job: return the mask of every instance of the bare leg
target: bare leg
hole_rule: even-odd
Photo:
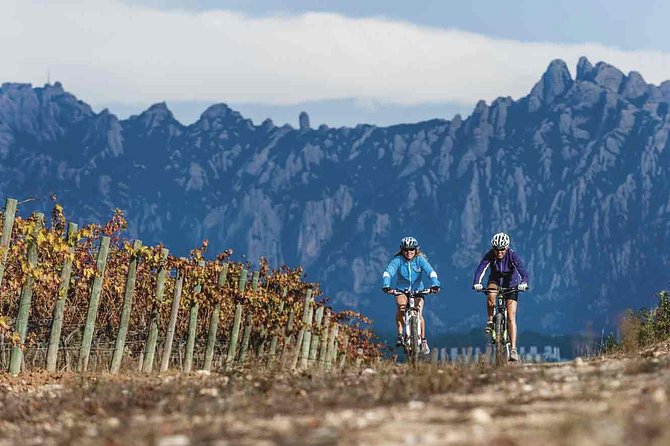
[[[508,325],[509,337],[510,335],[511,348],[516,351],[517,333],[516,319],[517,301],[511,300],[507,300]]]
[[[418,299],[417,301],[417,305],[419,312],[420,329],[421,333],[421,338],[424,339],[426,338],[425,323],[422,312],[423,312],[424,303],[424,299]]]
[[[494,283],[490,283],[487,288],[488,292],[487,297],[487,322],[491,322],[493,320],[493,316],[495,304],[495,300],[497,293],[497,287]]]
[[[397,312],[396,310],[397,333],[402,335],[403,331],[404,318],[405,310],[407,303],[407,297],[404,295],[397,295],[396,298]]]

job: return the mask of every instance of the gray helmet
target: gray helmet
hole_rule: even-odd
[[[418,242],[414,237],[408,236],[402,239],[400,244],[400,248],[401,250],[408,249],[416,249],[419,247]]]
[[[510,242],[510,237],[505,233],[501,232],[497,233],[492,237],[491,242],[492,247],[497,250],[502,250],[508,247]]]

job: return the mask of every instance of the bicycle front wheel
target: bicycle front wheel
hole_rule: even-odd
[[[418,361],[419,353],[420,349],[419,342],[419,325],[418,316],[412,315],[410,318],[410,348],[409,361],[414,364]]]
[[[499,312],[495,317],[494,321],[495,349],[495,365],[502,365],[506,363],[506,342],[504,338],[504,327],[502,315]]]

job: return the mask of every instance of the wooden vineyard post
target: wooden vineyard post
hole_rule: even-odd
[[[194,302],[191,304],[189,321],[188,334],[184,366],[184,370],[187,374],[191,371],[192,367],[196,334],[197,323],[199,308],[199,295],[202,290],[202,279],[199,278],[194,288],[193,293]],[[204,269],[205,261],[201,259],[198,263],[198,268],[200,273]]]
[[[343,349],[343,353],[340,359],[338,368],[339,367],[341,370],[345,366],[348,354],[349,340],[349,336],[347,333],[344,338]]]
[[[291,367],[291,369],[296,369],[303,350],[304,339],[306,330],[306,324],[309,314],[311,314],[311,302],[312,290],[308,289],[306,293],[305,300],[303,305],[303,309],[302,326],[298,333],[295,345]]]
[[[269,352],[269,362],[274,361],[276,353],[276,349],[278,340],[278,336],[276,331],[271,338]],[[283,313],[285,305],[285,301],[288,291],[286,287],[282,291],[282,301],[280,302],[279,311],[278,309],[280,315]]]
[[[139,251],[142,245],[142,241],[135,240],[132,246],[131,260],[128,269],[127,277],[126,281],[120,322],[115,344],[110,370],[111,374],[117,374],[120,368],[124,352],[129,320],[133,302],[139,256]]]
[[[219,296],[219,301],[217,301],[212,311],[210,319],[207,343],[203,369],[209,371],[211,370],[214,351],[219,322],[221,302],[220,303],[221,296]],[[225,262],[218,276],[217,285],[217,290],[223,295],[223,288],[226,282],[229,264]]]
[[[246,316],[247,323],[245,324],[240,355],[240,364],[245,362],[249,346],[251,334],[253,326],[253,321],[251,317],[251,313],[249,311]],[[257,290],[259,278],[259,271],[254,271],[252,278],[252,287],[253,291]]]
[[[242,317],[242,306],[239,301],[236,305],[232,330],[226,358],[226,366],[230,366],[234,362],[236,353]],[[238,284],[238,292],[243,293],[245,289],[247,278],[247,270],[243,268],[241,271]]]
[[[319,365],[321,368],[325,368],[326,360],[326,356],[328,345],[329,336],[330,320],[331,313],[329,309],[326,309],[326,313],[323,322],[321,333],[320,345],[319,349],[318,358]]]
[[[162,302],[164,293],[167,270],[165,263],[169,252],[166,248],[162,248],[160,256],[160,266],[157,274],[156,289],[150,317],[149,328],[149,332],[143,358],[142,369],[143,373],[151,373],[153,369],[153,365],[158,335],[158,305]]]
[[[92,285],[84,331],[79,354],[78,371],[83,372],[87,371],[90,352],[98,310],[99,303],[103,282],[110,242],[109,236],[104,236],[101,241],[96,261],[97,269]]]
[[[12,347],[10,358],[9,372],[13,375],[17,375],[21,370],[21,366],[23,358],[23,346],[27,332],[28,321],[32,299],[34,280],[33,271],[37,264],[37,239],[44,220],[44,215],[37,212],[35,225],[31,233],[28,237],[27,259],[30,270],[26,275],[21,291],[18,313],[16,318],[15,329],[19,336],[19,344]]]
[[[312,306],[313,304],[312,289],[308,289],[306,294],[305,303],[305,310],[303,314],[303,332],[302,347],[300,355],[301,360],[300,365],[303,369],[307,367],[308,362],[312,331],[312,321],[313,315]]]
[[[337,335],[339,330],[339,324],[334,323],[330,330],[329,340],[326,355],[326,361],[325,365],[328,370],[330,369],[335,358],[337,353],[336,348]]]
[[[266,343],[268,331],[266,325],[261,325],[261,331],[259,335],[258,347],[256,356],[260,359],[264,356],[264,354]],[[258,287],[259,276],[259,272],[255,272],[256,284],[253,291],[257,291]],[[270,300],[269,302],[264,302],[267,310],[267,306],[272,304]]]
[[[324,307],[320,305],[315,311],[314,319],[315,319],[314,325],[314,329],[315,333],[313,334],[310,345],[308,361],[310,366],[314,363],[317,357],[317,352],[320,341],[320,335],[322,319],[323,319]]]
[[[78,225],[71,222],[68,225],[66,240],[68,245],[68,252],[65,258],[61,272],[59,289],[55,298],[55,302],[51,324],[46,363],[46,367],[48,371],[53,372],[56,370],[58,352],[62,329],[63,321],[64,309],[69,289],[74,253],[74,246],[76,243]]]
[[[2,235],[0,239],[1,260],[0,265],[0,283],[1,285],[4,274],[6,262],[8,254],[12,231],[15,219],[15,216],[17,208],[17,200],[12,198],[6,199],[5,208],[3,215],[3,220]]]
[[[439,353],[438,349],[435,348],[430,351],[430,362],[434,363],[432,364],[437,364],[437,360],[438,354]]]
[[[172,348],[176,324],[180,303],[184,278],[184,273],[178,269],[174,287],[170,318],[166,332],[166,338],[163,350],[160,371],[165,372],[168,368],[172,352]]]
[[[283,347],[282,349],[281,366],[282,370],[285,367],[289,357],[293,343],[293,335],[295,315],[295,308],[291,307],[288,318],[284,339]]]
[[[250,340],[252,320],[248,312],[245,317],[244,330],[243,329],[242,343],[240,351],[239,363],[244,363],[246,360],[246,358]]]

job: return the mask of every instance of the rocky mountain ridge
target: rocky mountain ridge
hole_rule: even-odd
[[[508,97],[477,103],[471,115],[388,127],[363,126],[311,129],[308,114],[301,114],[298,128],[276,126],[268,119],[258,126],[224,104],[211,105],[193,125],[181,125],[163,102],[123,121],[107,110],[97,113],[58,84],[35,88],[26,84],[3,84],[0,91],[0,189],[3,196],[38,199],[21,207],[49,209],[48,197],[56,192],[67,213],[81,222],[106,221],[115,207],[126,209],[131,233],[146,243],[165,242],[172,252],[183,254],[207,237],[214,252],[231,247],[254,262],[263,254],[273,264],[305,265],[308,279],[320,281],[335,307],[352,307],[375,318],[380,329],[392,328],[393,303],[379,291],[380,274],[404,234],[417,236],[444,284],[444,292],[427,302],[429,331],[463,330],[483,323],[484,302],[470,290],[471,276],[493,233],[502,230],[511,234],[513,247],[524,258],[531,275],[532,291],[522,296],[519,322],[522,327],[558,333],[614,326],[624,308],[654,304],[653,293],[667,284],[670,255],[664,247],[670,237],[670,199],[668,145],[670,80],[657,86],[646,83],[639,73],[625,74],[602,61],[594,65],[582,57],[573,79],[564,61],[554,60],[527,96],[515,101]]]

